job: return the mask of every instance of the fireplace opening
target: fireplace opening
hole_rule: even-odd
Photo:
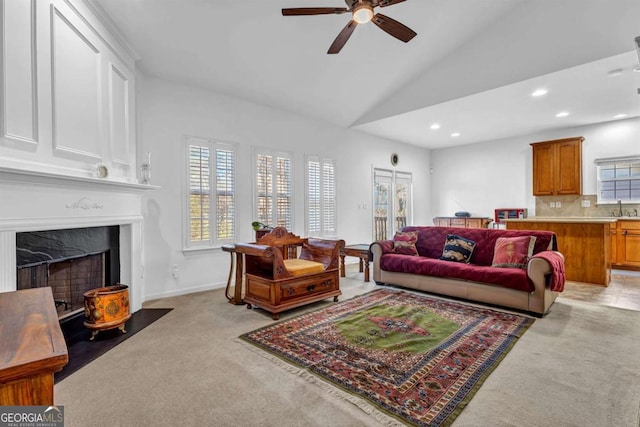
[[[16,233],[17,290],[47,286],[51,287],[60,321],[83,315],[84,310],[84,293],[89,290],[115,284],[120,281],[119,246],[119,226],[111,226]]]
[[[47,286],[51,287],[56,309],[60,320],[83,311],[84,305],[83,294],[88,290],[105,286],[105,252],[98,254],[91,255],[27,267],[19,268],[17,277],[18,289],[24,289]]]

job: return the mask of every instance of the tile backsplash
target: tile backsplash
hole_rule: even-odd
[[[596,205],[596,195],[565,195],[563,196],[542,196],[536,197],[536,202],[535,215],[547,217],[606,217],[619,216],[619,208],[617,204],[610,204]],[[639,216],[640,204],[628,204],[622,203],[622,210],[623,216]],[[589,207],[583,207],[583,201],[588,202]],[[557,207],[559,201],[561,207]],[[550,207],[553,203],[554,207]]]

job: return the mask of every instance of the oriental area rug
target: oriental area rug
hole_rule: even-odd
[[[364,399],[381,411],[406,423],[423,426],[446,426],[452,423],[489,375],[533,322],[533,318],[405,292],[381,289],[290,319],[244,334],[240,338],[318,376],[349,393]]]

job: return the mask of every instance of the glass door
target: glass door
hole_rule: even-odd
[[[410,173],[379,169],[374,169],[373,178],[373,241],[391,239],[396,232],[411,223],[412,201],[412,177]]]

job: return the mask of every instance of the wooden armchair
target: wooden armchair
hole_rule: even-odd
[[[272,313],[273,320],[278,320],[280,312],[331,297],[336,301],[341,293],[339,286],[339,258],[340,250],[346,243],[342,240],[330,240],[301,238],[289,232],[284,227],[276,227],[272,232],[262,237],[255,243],[236,243],[236,251],[245,255],[245,295],[244,300],[249,308],[256,305]],[[298,246],[302,248],[298,257],[290,257],[296,254]]]

